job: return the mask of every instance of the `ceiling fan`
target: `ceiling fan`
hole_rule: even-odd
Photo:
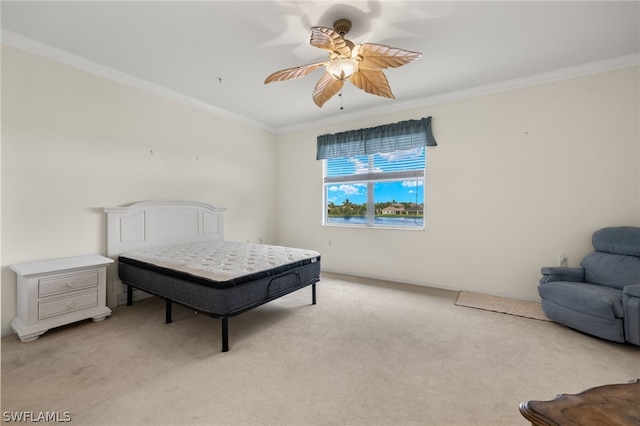
[[[326,72],[316,85],[313,94],[313,100],[318,107],[322,107],[324,103],[341,90],[346,79],[357,87],[368,93],[387,98],[395,99],[385,75],[381,69],[400,67],[421,57],[421,53],[409,51],[378,44],[366,43],[356,45],[343,37],[350,31],[352,24],[348,19],[341,19],[334,22],[334,29],[316,26],[311,28],[311,33],[310,45],[329,51],[329,59],[325,61],[281,70],[273,73],[265,79],[265,84],[273,82],[300,78],[321,67],[326,66]]]

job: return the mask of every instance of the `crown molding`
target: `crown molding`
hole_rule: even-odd
[[[216,115],[260,129],[275,133],[275,128],[265,124],[211,105],[199,100],[164,87],[153,84],[149,82],[114,69],[72,54],[68,52],[34,40],[3,28],[1,34],[3,44],[82,70],[146,92],[178,102]]]
[[[393,113],[496,93],[585,76],[632,66],[638,66],[640,62],[640,53],[631,54],[602,61],[595,62],[515,79],[498,82],[467,89],[445,93],[406,102],[395,101],[390,105],[361,112],[341,115],[341,117],[302,123],[298,125],[281,127],[277,128],[219,108],[180,93],[148,82],[119,71],[85,59],[65,51],[39,42],[6,29],[1,29],[2,43],[82,70],[155,95],[169,99],[213,114],[234,121],[276,134],[283,134],[367,118],[372,116]]]
[[[461,100],[513,90],[559,81],[586,76],[619,69],[640,65],[640,53],[636,53],[614,58],[532,75],[526,77],[503,81],[452,92],[445,93],[410,101],[396,102],[390,105],[365,111],[342,115],[341,117],[315,121],[294,126],[281,127],[276,129],[276,133],[283,134],[340,123],[368,118],[375,116],[405,111]]]

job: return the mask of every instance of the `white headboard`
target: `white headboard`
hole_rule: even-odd
[[[224,241],[224,208],[218,208],[202,203],[183,201],[145,201],[122,207],[103,208],[107,218],[107,255],[111,257],[119,255],[127,251],[160,246],[182,244],[201,241]]]
[[[143,201],[123,207],[104,208],[107,218],[107,255],[112,258],[128,251],[163,246],[174,245],[205,241],[224,241],[224,216],[225,208],[217,208],[203,203],[184,201]],[[117,297],[123,293],[122,285],[117,281],[117,273],[112,273],[111,288],[108,292],[108,306],[117,306]]]

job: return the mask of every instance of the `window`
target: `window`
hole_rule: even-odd
[[[325,201],[324,224],[329,225],[345,225],[414,228],[424,228],[424,192],[425,146],[406,150],[349,157],[341,157],[324,160],[324,195]]]
[[[431,132],[431,117],[363,129],[334,134],[318,136],[318,159],[323,161],[324,208],[323,223],[327,225],[386,227],[423,229],[425,212],[425,189],[426,146],[435,146],[436,142]]]

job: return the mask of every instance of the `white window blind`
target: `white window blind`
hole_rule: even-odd
[[[426,158],[426,147],[420,147],[395,152],[324,159],[324,194],[325,200],[324,225],[361,226],[422,229],[424,225],[424,185]]]

